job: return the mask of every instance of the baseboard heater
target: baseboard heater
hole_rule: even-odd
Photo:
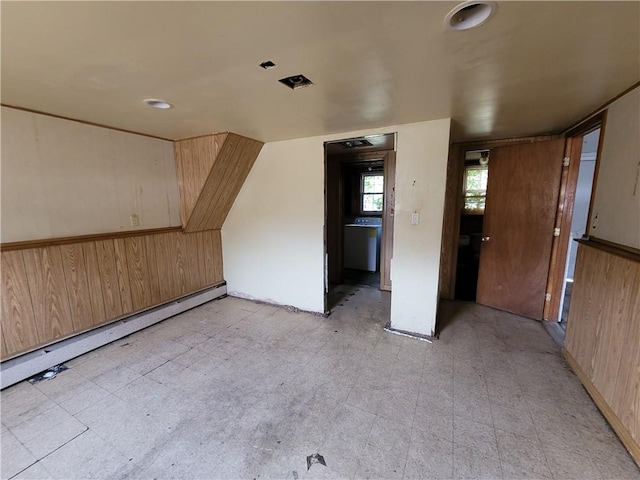
[[[157,323],[161,321],[227,294],[227,287],[225,282],[216,286],[188,295],[153,308],[116,321],[86,332],[7,360],[0,363],[0,388],[2,389],[17,383],[45,370],[79,356]]]

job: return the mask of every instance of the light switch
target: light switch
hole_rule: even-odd
[[[411,224],[414,225],[418,225],[420,221],[420,215],[418,212],[414,212],[411,216]]]

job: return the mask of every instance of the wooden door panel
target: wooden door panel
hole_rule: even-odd
[[[490,239],[482,244],[477,295],[477,302],[486,305],[539,320],[542,319],[548,275],[564,148],[564,138],[530,144],[501,147],[491,151],[486,206],[483,227],[483,236]]]

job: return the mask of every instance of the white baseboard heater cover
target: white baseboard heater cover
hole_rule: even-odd
[[[17,383],[43,371],[84,354],[178,314],[227,294],[226,283],[195,293],[100,327],[5,361],[0,364],[0,388],[2,389]]]

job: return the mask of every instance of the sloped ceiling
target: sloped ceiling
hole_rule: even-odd
[[[1,103],[176,140],[219,131],[231,131],[266,142],[452,117],[455,140],[506,137],[560,131],[640,80],[640,2],[498,2],[498,12],[489,22],[470,32],[445,31],[443,18],[458,2],[52,2],[1,2]],[[316,84],[293,92],[276,81],[280,78],[303,73]],[[158,111],[141,104],[146,97],[165,99],[176,106],[172,110]],[[268,59],[278,64],[274,70],[262,70],[258,65]]]

